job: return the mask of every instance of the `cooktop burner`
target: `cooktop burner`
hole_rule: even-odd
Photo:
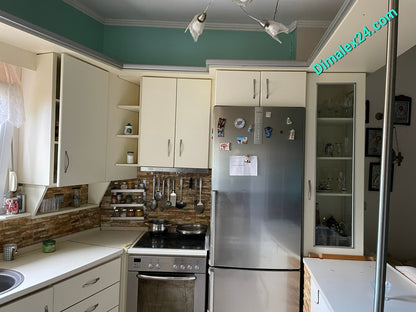
[[[133,247],[134,248],[153,248],[176,249],[182,249],[203,250],[205,247],[205,235],[184,235],[176,233],[165,233],[156,235],[149,232],[145,233]]]

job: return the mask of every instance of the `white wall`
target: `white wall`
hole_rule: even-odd
[[[388,252],[395,258],[403,260],[416,259],[416,112],[416,46],[399,57],[397,62],[396,95],[404,95],[412,97],[411,126],[396,125],[399,147],[404,159],[400,167],[394,165],[393,190],[391,194],[389,240]],[[369,162],[381,161],[380,158],[366,157],[366,167],[365,176],[366,186],[365,199],[366,203],[365,218],[365,250],[376,252],[379,192],[368,191]],[[374,115],[378,112],[383,112],[384,100],[385,66],[379,70],[367,76],[367,98],[370,102],[369,122],[365,127],[382,127],[382,121],[376,120]],[[397,153],[396,141],[393,140],[394,148]]]

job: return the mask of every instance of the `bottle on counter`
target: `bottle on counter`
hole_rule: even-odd
[[[16,196],[18,200],[18,209],[19,213],[22,213],[26,211],[26,199],[25,195],[23,191],[23,184],[21,183],[19,183],[16,192]]]
[[[81,191],[79,187],[75,187],[74,189],[73,187],[73,205],[76,209],[77,208],[81,206]]]

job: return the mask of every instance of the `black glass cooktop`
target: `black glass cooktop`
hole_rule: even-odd
[[[149,232],[145,233],[133,247],[134,248],[156,248],[179,249],[188,249],[201,250],[205,249],[205,235],[184,235],[177,233],[166,233],[154,235]]]

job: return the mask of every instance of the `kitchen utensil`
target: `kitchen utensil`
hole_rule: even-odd
[[[199,202],[197,204],[195,209],[196,213],[202,213],[204,210],[204,204],[202,202],[202,178],[200,178],[200,182],[199,185],[200,191]]]
[[[160,201],[162,198],[162,193],[160,191],[160,177],[158,177],[158,186],[157,191],[155,195],[155,199],[158,201]]]
[[[144,224],[148,226],[148,232],[152,233],[153,234],[158,234],[162,233],[166,231],[168,226],[172,226],[171,225],[167,220],[161,219],[153,219],[155,220],[150,220]]]
[[[183,177],[181,177],[180,180],[180,201],[176,203],[176,207],[179,209],[181,209],[185,207],[186,205],[187,204],[183,202]]]
[[[164,206],[165,204],[165,208],[170,208],[172,205],[170,201],[170,195],[169,191],[170,185],[170,179],[167,179],[167,195],[166,200]]]
[[[202,224],[196,223],[194,224],[188,224],[178,225],[176,229],[177,232],[183,235],[198,235],[205,234],[207,230],[207,226]]]
[[[165,193],[165,180],[163,177],[162,187],[161,200],[163,200]],[[165,204],[163,203],[161,203],[160,207],[159,205],[159,210],[162,211],[164,211],[165,207]]]
[[[193,206],[194,210],[196,208],[197,202],[197,179],[195,179],[194,188]]]
[[[15,255],[17,252],[17,244],[4,244],[3,249],[3,257],[5,261],[10,261],[14,260]]]
[[[170,198],[171,206],[175,207],[176,205],[176,200],[175,185],[175,178],[173,178],[173,187],[171,195],[170,193]]]
[[[155,198],[155,183],[156,179],[154,175],[153,177],[153,197],[150,202],[150,207],[153,211],[154,210],[157,208],[157,202]]]

